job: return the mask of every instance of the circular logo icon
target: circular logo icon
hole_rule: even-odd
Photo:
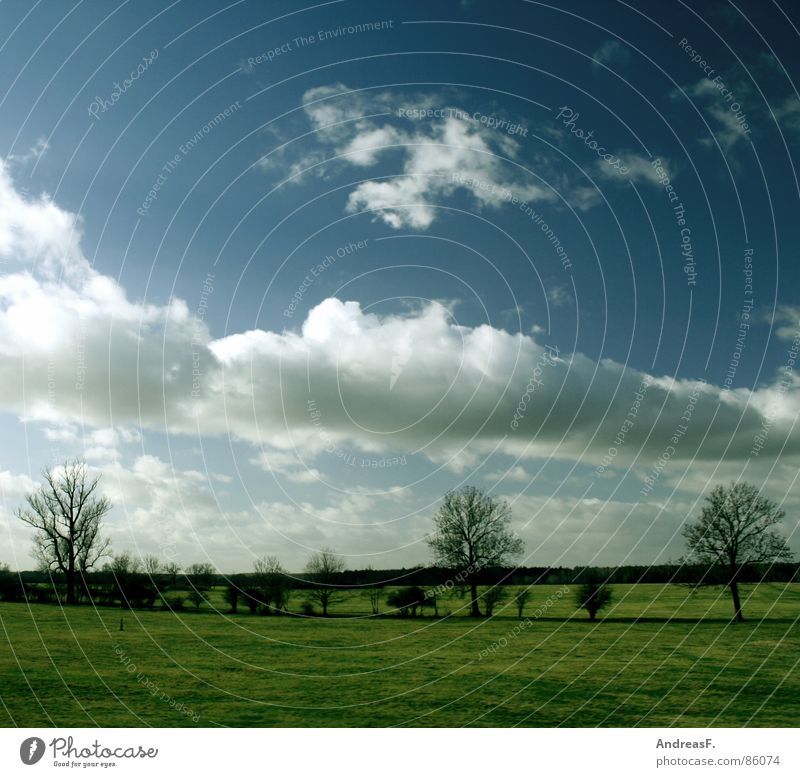
[[[45,743],[40,737],[29,737],[24,740],[20,747],[20,757],[23,763],[27,765],[32,765],[37,763],[43,757],[45,750]]]

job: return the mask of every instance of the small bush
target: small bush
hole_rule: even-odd
[[[586,610],[591,621],[595,621],[597,613],[608,606],[612,599],[612,589],[599,580],[597,577],[590,577],[581,582],[575,594],[575,603],[577,608]]]
[[[174,611],[183,611],[185,608],[185,597],[177,595],[174,595],[164,599],[164,607],[169,610]]]

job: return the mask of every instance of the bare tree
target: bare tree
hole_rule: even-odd
[[[126,551],[112,556],[110,561],[105,564],[104,569],[112,573],[116,576],[126,576],[140,573],[142,569],[142,563],[136,558],[132,556],[129,552]]]
[[[177,563],[172,561],[165,564],[164,569],[165,574],[169,575],[171,585],[175,586],[177,579],[178,574],[180,574],[181,570],[181,566]]]
[[[57,469],[47,468],[43,474],[44,482],[37,491],[26,496],[27,507],[17,509],[17,518],[38,530],[34,542],[34,556],[49,570],[64,573],[66,580],[66,600],[68,604],[76,604],[76,581],[108,553],[110,541],[100,535],[101,521],[111,508],[111,502],[97,492],[100,477],[90,477],[85,463],[77,459]]]
[[[519,591],[515,598],[515,602],[519,618],[522,618],[524,609],[530,599],[531,593],[530,588],[526,587]]]
[[[341,598],[341,589],[337,584],[340,574],[345,568],[344,560],[330,548],[324,548],[318,552],[313,554],[306,565],[305,572],[313,583],[314,587],[308,593],[309,598],[321,606],[323,617],[328,615],[328,606]]]
[[[373,583],[367,588],[371,609],[373,615],[378,615],[380,611],[380,607],[383,594],[383,585],[379,583]],[[374,572],[372,565],[365,566],[365,572],[370,573]]]
[[[523,552],[524,544],[511,528],[511,509],[507,502],[486,494],[473,486],[466,486],[459,490],[447,493],[435,518],[436,532],[428,541],[437,565],[457,570],[470,586],[471,606],[471,616],[480,617],[477,586],[480,572],[487,567],[504,565],[512,558]]]
[[[156,555],[145,555],[142,560],[144,572],[152,578],[153,577],[161,573],[164,569],[161,561]]]
[[[190,579],[190,583],[195,587],[201,589],[209,589],[213,584],[216,571],[213,565],[207,562],[199,562],[191,565],[185,570]]]
[[[289,596],[289,585],[285,570],[277,557],[272,556],[257,558],[254,564],[254,572],[256,585],[262,593],[267,613],[274,611],[277,615],[285,612]]]
[[[149,576],[142,573],[143,565],[142,561],[126,551],[112,557],[111,561],[104,566],[104,570],[112,574],[118,598],[122,607],[132,607],[145,605],[151,607],[157,597],[157,589]]]
[[[379,614],[383,591],[381,587],[373,585],[368,590],[372,614],[375,615]]]
[[[785,539],[774,528],[786,515],[774,502],[762,495],[757,487],[749,484],[732,482],[728,487],[718,485],[709,494],[696,522],[685,527],[682,532],[687,542],[690,558],[722,570],[733,599],[734,617],[737,622],[744,621],[738,585],[743,571],[748,565],[793,559],[793,555]]]

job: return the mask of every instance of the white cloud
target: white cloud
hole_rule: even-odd
[[[775,117],[781,124],[784,130],[788,131],[796,136],[800,133],[800,99],[795,93],[787,97],[776,106],[773,110]]]
[[[520,202],[557,202],[561,199],[579,209],[588,209],[602,201],[597,192],[583,181],[572,180],[541,152],[528,154],[516,134],[523,125],[501,117],[470,114],[431,95],[400,97],[387,91],[353,92],[341,83],[309,89],[304,95],[305,111],[316,131],[315,137],[338,158],[338,164],[369,168],[391,154],[399,158],[399,175],[362,182],[350,194],[347,207],[350,212],[374,211],[376,217],[393,228],[427,229],[438,215],[436,205],[459,191],[468,192],[479,208],[496,208],[516,197]],[[297,177],[303,169],[295,162],[289,169]],[[318,150],[312,150],[314,162],[318,162]],[[284,153],[278,157],[285,164]]]
[[[562,307],[573,304],[574,300],[569,288],[563,285],[555,285],[548,289],[547,294],[548,301],[555,307]]]
[[[428,229],[454,195],[467,193],[477,209],[497,209],[508,203],[545,203],[586,211],[604,203],[597,186],[564,162],[564,158],[551,148],[528,138],[529,127],[516,118],[492,113],[489,108],[469,113],[442,93],[405,94],[383,90],[350,90],[345,84],[337,83],[308,89],[303,96],[304,111],[314,130],[314,140],[295,145],[291,140],[276,147],[257,163],[265,171],[282,171],[286,183],[298,183],[311,175],[327,179],[332,172],[352,167],[362,172],[383,164],[395,173],[375,175],[371,180],[359,180],[347,198],[346,210],[351,213],[367,212],[394,229],[408,228],[420,231]],[[627,185],[627,181],[661,185],[648,159],[633,151],[619,153],[629,172],[624,176],[600,160],[591,170],[609,185]],[[536,129],[562,147],[568,134],[545,124]]]
[[[597,49],[592,53],[593,62],[592,67],[599,70],[601,64],[605,65],[614,64],[625,65],[629,63],[630,59],[630,51],[618,41],[613,39],[606,41]]]
[[[716,140],[725,151],[731,150],[739,141],[747,140],[746,125],[746,115],[741,110],[741,101],[754,93],[740,81],[735,83],[722,81],[715,82],[705,77],[686,89],[687,94],[697,99],[716,124],[712,131]],[[705,136],[700,141],[702,145],[710,146],[714,145],[714,139]],[[739,105],[743,120],[739,120],[735,111],[730,108]],[[722,93],[721,88],[727,91]]]
[[[410,455],[412,451],[441,466],[466,474],[494,450],[521,458],[551,457],[598,463],[619,432],[645,373],[607,359],[597,362],[581,354],[564,354],[551,363],[535,337],[510,333],[490,325],[466,326],[457,322],[454,310],[435,303],[399,314],[366,313],[356,301],[325,300],[311,310],[299,331],[272,332],[258,329],[214,339],[180,299],[157,305],[131,302],[117,282],[94,271],[80,252],[78,220],[45,198],[27,199],[18,194],[4,170],[0,178],[0,246],[14,269],[0,279],[0,408],[59,431],[65,444],[81,447],[93,458],[115,460],[135,429],[147,428],[177,434],[226,435],[256,445],[258,465],[292,481],[309,483],[340,466],[345,454]],[[777,380],[754,391],[701,387],[689,430],[675,446],[673,461],[741,460],[750,455],[754,438],[768,418],[770,426],[761,458],[781,454],[785,462],[800,453],[800,433],[795,429],[800,391],[797,378],[782,386]],[[653,376],[652,384],[613,466],[619,467],[638,456],[646,468],[670,443],[696,387],[693,381]],[[193,367],[200,366],[199,386],[193,395]],[[89,431],[78,436],[74,429],[84,425]]]
[[[20,497],[30,492],[35,485],[34,481],[26,475],[22,474],[15,474],[6,470],[0,471],[0,495],[3,499]]]
[[[7,157],[8,160],[18,164],[25,164],[31,161],[40,159],[49,149],[49,143],[46,137],[40,136],[36,141],[33,146],[30,147],[28,151],[22,154],[14,154]]]
[[[777,326],[774,331],[777,338],[787,341],[792,341],[800,335],[800,307],[788,305],[779,305],[774,314],[763,314],[762,319],[766,321],[770,321]]]

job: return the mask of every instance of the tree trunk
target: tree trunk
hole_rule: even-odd
[[[76,604],[75,589],[75,561],[74,556],[70,551],[68,562],[68,566],[66,578],[67,592],[66,598],[67,604],[72,605]]]
[[[730,583],[730,590],[732,595],[735,614],[735,622],[744,622],[741,605],[737,579],[733,578]]]
[[[479,608],[478,601],[477,584],[474,580],[471,583],[471,617],[481,617],[481,613]]]

